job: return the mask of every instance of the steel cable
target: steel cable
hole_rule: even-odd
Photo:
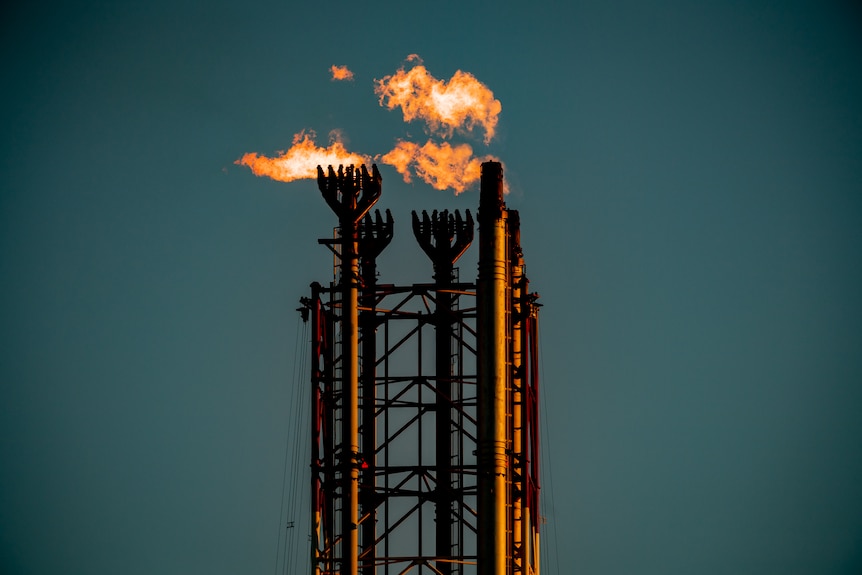
[[[305,401],[308,383],[307,378],[307,355],[305,345],[308,335],[307,323],[298,318],[295,336],[294,365],[289,408],[290,416],[285,442],[282,489],[278,528],[275,573],[281,572],[285,574],[292,571],[298,573],[302,572],[297,551],[300,544],[298,533],[302,532],[306,522],[302,520],[297,520],[297,511],[302,512],[305,506],[303,487],[306,486],[304,468],[301,460],[307,455],[308,441],[301,441],[308,436],[303,431],[303,423],[307,421],[307,408]]]
[[[543,456],[540,461],[543,477],[547,478],[548,491],[549,498],[541,497],[540,506],[542,516],[547,522],[548,518],[547,508],[549,504],[550,508],[549,528],[553,533],[553,539],[554,569],[547,571],[560,575],[558,531],[556,525],[556,519],[552,459],[552,455],[549,429],[550,425],[548,411],[545,406],[550,404],[548,390],[550,386],[542,385],[541,392],[544,397],[540,398],[539,405],[542,423],[542,430],[541,439]],[[540,380],[545,383],[544,355],[541,351],[541,344],[543,340],[541,323],[537,319],[539,335],[539,348]],[[550,559],[549,546],[550,544],[544,536],[541,540],[542,554]],[[547,499],[551,500],[546,503]]]

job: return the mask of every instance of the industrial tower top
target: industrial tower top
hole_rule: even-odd
[[[334,239],[320,239],[337,256],[337,273],[330,285],[312,284],[310,297],[302,300],[304,316],[311,320],[311,567],[312,575],[402,575],[409,572],[442,575],[539,575],[538,305],[526,279],[518,212],[505,207],[502,164],[488,161],[481,166],[478,274],[474,282],[462,282],[456,263],[474,241],[474,222],[470,212],[412,212],[413,234],[433,266],[433,282],[397,285],[378,282],[377,259],[394,237],[393,215],[371,210],[381,196],[382,179],[376,166],[318,168],[318,188],[340,222]]]

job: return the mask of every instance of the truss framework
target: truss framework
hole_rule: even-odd
[[[311,413],[312,575],[402,575],[408,573],[447,575],[482,574],[479,535],[484,527],[479,512],[480,466],[477,457],[481,411],[478,398],[479,332],[476,283],[460,282],[454,264],[471,243],[473,222],[468,211],[466,220],[456,213],[413,214],[413,233],[434,265],[434,282],[408,285],[377,284],[376,259],[392,238],[392,215],[370,217],[368,204],[357,217],[359,185],[327,202],[342,209],[335,239],[319,240],[335,253],[337,277],[327,288],[315,282],[300,311],[311,321]],[[538,376],[538,296],[529,293],[519,241],[517,212],[508,212],[505,307],[505,518],[504,523],[505,575],[537,575],[539,571]],[[330,170],[331,190],[343,183]]]

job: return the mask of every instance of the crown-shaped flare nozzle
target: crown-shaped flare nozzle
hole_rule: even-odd
[[[375,210],[374,219],[369,212],[363,219],[358,226],[359,255],[364,260],[375,260],[391,241],[394,233],[394,224],[390,209],[385,209],[385,220],[382,218],[379,210]]]
[[[353,226],[362,219],[379,199],[381,192],[382,177],[379,172],[376,164],[372,164],[372,171],[370,175],[364,163],[356,170],[352,164],[346,167],[340,165],[337,172],[330,165],[326,174],[321,166],[317,166],[318,176],[318,186],[326,202],[337,216],[342,224],[347,223]]]
[[[463,254],[472,242],[474,223],[469,210],[466,211],[466,219],[462,219],[460,212],[456,210],[453,215],[446,210],[439,212],[435,209],[429,218],[427,211],[423,211],[421,220],[416,212],[412,212],[413,232],[420,246],[431,260],[437,273],[444,270],[451,270],[452,266]]]

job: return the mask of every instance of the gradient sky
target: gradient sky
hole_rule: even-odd
[[[5,574],[264,574],[276,571],[285,442],[292,441],[299,318],[295,310],[311,282],[330,278],[332,256],[316,242],[337,224],[311,180],[285,184],[257,177],[233,162],[244,153],[286,150],[297,131],[341,129],[350,151],[385,153],[400,136],[425,141],[422,127],[378,106],[372,84],[418,53],[431,73],[446,80],[458,69],[473,73],[503,104],[498,138],[474,149],[503,159],[512,189],[507,205],[521,212],[523,244],[532,285],[542,296],[543,389],[548,433],[545,454],[545,575],[862,573],[862,18],[858,4],[850,1],[456,2],[411,3],[99,2],[33,2],[2,8],[0,210],[0,570]],[[383,279],[398,282],[427,281],[432,275],[407,226],[410,209],[476,209],[476,190],[455,196],[420,183],[405,184],[390,166],[381,166],[385,189],[379,207],[393,210],[397,238],[379,263]],[[354,82],[330,82],[332,64],[349,66]]]

